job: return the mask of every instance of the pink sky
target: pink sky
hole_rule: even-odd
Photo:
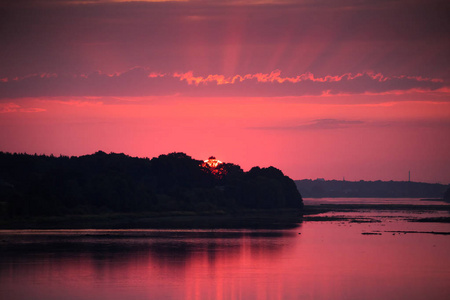
[[[294,179],[315,178],[358,180],[407,180],[409,170],[413,181],[450,183],[450,38],[450,6],[447,1],[377,1],[335,0],[307,1],[116,1],[39,0],[35,1],[5,1],[0,4],[0,40],[0,151],[72,155],[90,154],[96,151],[121,152],[134,156],[151,157],[175,151],[184,152],[198,160],[214,155],[223,161],[236,163],[247,169],[253,166],[275,166]]]

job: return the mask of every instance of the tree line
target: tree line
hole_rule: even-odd
[[[444,193],[448,189],[448,185],[417,182],[403,181],[353,181],[325,180],[312,180],[307,179],[294,181],[304,197],[386,197],[399,198],[403,197],[418,198],[443,198]]]
[[[94,154],[77,157],[0,153],[0,217],[9,218],[39,216],[54,216],[80,214],[97,214],[113,212],[144,212],[184,211],[207,212],[220,210],[230,212],[246,209],[263,209],[302,208],[303,204],[301,196],[292,180],[275,167],[263,168],[255,167],[245,173],[238,165],[227,163],[220,165],[221,172],[219,176],[200,162],[183,153],[172,153],[151,159],[131,157],[124,154],[99,152]]]

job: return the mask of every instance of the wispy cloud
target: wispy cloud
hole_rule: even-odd
[[[297,129],[337,129],[346,128],[352,126],[364,124],[364,122],[359,120],[350,120],[330,119],[317,119],[308,124],[301,125],[297,126]]]
[[[447,130],[450,128],[450,121],[446,119],[423,119],[419,120],[415,119],[397,120],[366,120],[344,119],[324,118],[326,119],[316,119],[308,121],[301,121],[293,125],[274,125],[250,127],[248,129],[256,130],[283,131],[294,131],[339,130],[362,127],[367,128],[422,128],[441,128]]]
[[[305,122],[301,122],[300,124],[287,126],[277,126],[257,127],[253,127],[249,129],[264,130],[323,130],[340,129],[362,125],[367,123],[360,120],[352,120],[334,119],[328,118],[326,119],[316,119],[311,121]]]
[[[160,73],[151,71],[145,68],[137,67],[122,73],[110,73],[96,72],[89,74],[83,74],[73,75],[49,73],[33,74],[22,77],[4,78],[0,81],[0,98],[79,96],[85,97],[90,96],[99,97],[106,96],[129,97],[175,95],[205,97],[227,97],[231,96],[244,97],[271,97],[321,95],[402,93],[414,91],[448,91],[448,85],[443,79],[404,75],[398,76],[386,76],[380,73],[367,72],[352,74],[317,76],[311,73],[305,73],[294,76],[283,76],[281,70],[276,70],[269,73],[261,73],[227,76],[219,74],[201,75],[196,75],[192,72],[178,73]]]
[[[22,107],[22,106],[15,103],[9,103],[11,102],[7,103],[0,103],[0,114],[7,113],[14,113],[18,112],[25,113],[30,113],[43,112],[47,110],[42,108],[26,107]]]

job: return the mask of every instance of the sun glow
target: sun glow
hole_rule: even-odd
[[[206,168],[206,166],[210,168],[216,168],[220,165],[224,163],[214,157],[213,155],[206,160],[205,159],[203,164]]]
[[[219,178],[220,178],[227,173],[225,169],[222,167],[224,167],[224,163],[217,159],[213,156],[212,156],[202,162],[202,167],[206,169],[214,175]]]

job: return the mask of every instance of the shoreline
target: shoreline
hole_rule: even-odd
[[[315,215],[331,212],[369,211],[446,211],[450,213],[450,205],[445,204],[437,205],[391,204],[319,204],[317,205],[304,205],[303,209],[255,210],[247,210],[236,212],[214,211],[203,212],[183,211],[128,213],[109,213],[85,215],[75,215],[40,217],[4,220],[0,221],[0,229],[12,230],[29,229],[288,229],[298,227],[302,222],[315,221],[343,221],[342,218]],[[450,218],[446,217],[440,218],[423,218],[413,222],[429,222],[450,223]],[[360,217],[355,220],[345,220],[355,222],[361,222]]]
[[[36,217],[28,219],[23,219],[5,220],[0,223],[0,229],[14,230],[29,229],[236,229],[240,228],[245,229],[287,229],[297,227],[302,221],[302,211],[295,209],[283,209],[281,210],[250,210],[232,213],[227,213],[223,211],[196,213],[189,211],[179,211],[159,213],[112,213],[93,215],[73,215],[50,217]]]

